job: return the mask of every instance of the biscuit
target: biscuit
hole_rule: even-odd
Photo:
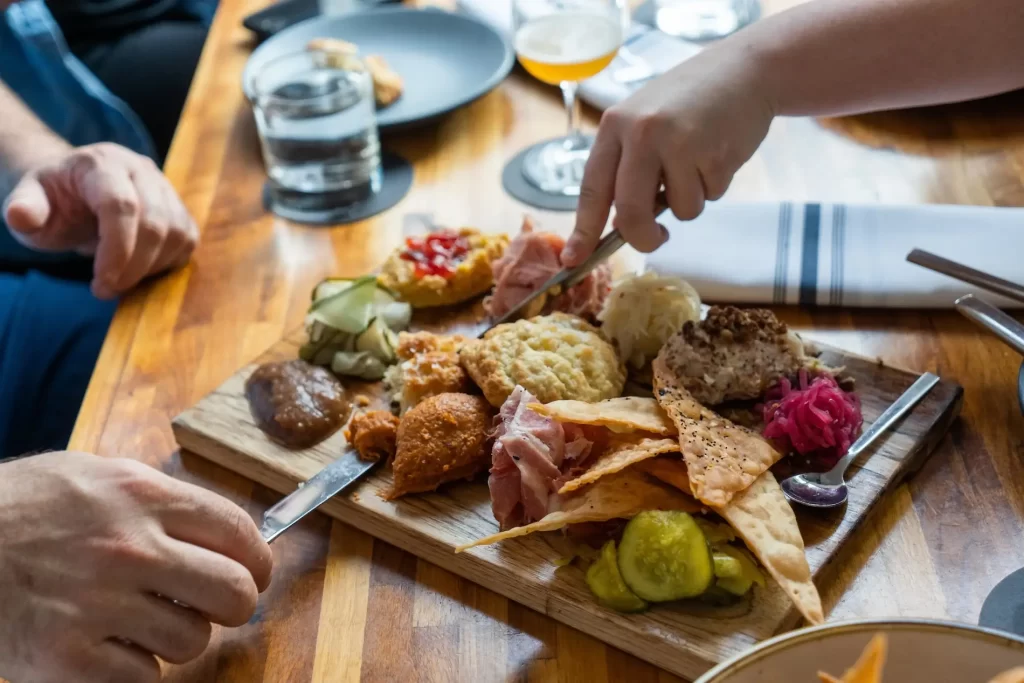
[[[497,326],[481,340],[471,340],[461,348],[460,356],[463,366],[493,406],[499,407],[519,384],[543,403],[568,399],[595,402],[620,396],[626,380],[625,368],[614,349],[593,326],[578,317],[561,312]]]

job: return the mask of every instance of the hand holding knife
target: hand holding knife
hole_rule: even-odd
[[[574,268],[562,269],[498,320],[491,324],[479,334],[477,338],[482,338],[485,334],[498,325],[515,320],[526,307],[539,297],[557,287],[563,291],[579,283],[596,267],[606,261],[626,243],[620,233],[613,229],[601,239],[597,246],[587,259]],[[659,215],[669,208],[665,192],[662,188],[655,197],[655,214]]]

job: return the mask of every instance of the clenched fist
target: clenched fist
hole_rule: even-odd
[[[112,298],[128,290],[144,278],[186,264],[199,237],[196,225],[166,178],[151,160],[118,145],[101,143],[73,149],[25,173],[5,202],[3,216],[14,237],[29,247],[43,250],[72,251],[95,257],[92,291],[98,298]]]

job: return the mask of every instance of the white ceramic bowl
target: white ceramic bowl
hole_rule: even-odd
[[[747,652],[711,670],[695,683],[818,683],[817,672],[824,671],[838,677],[855,662],[873,635],[882,632],[888,635],[888,650],[883,683],[986,683],[997,674],[1017,666],[1024,666],[1024,640],[1008,634],[968,625],[924,620],[866,620],[823,625],[788,633],[764,642]]]

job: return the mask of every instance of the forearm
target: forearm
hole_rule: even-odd
[[[730,51],[735,58],[753,61],[760,87],[777,115],[839,115],[968,100],[1024,87],[1024,3],[1020,0],[814,0],[761,21],[712,48]]]
[[[0,204],[4,200],[17,183],[26,170],[70,149],[70,145],[52,131],[29,110],[21,100],[0,80]]]

